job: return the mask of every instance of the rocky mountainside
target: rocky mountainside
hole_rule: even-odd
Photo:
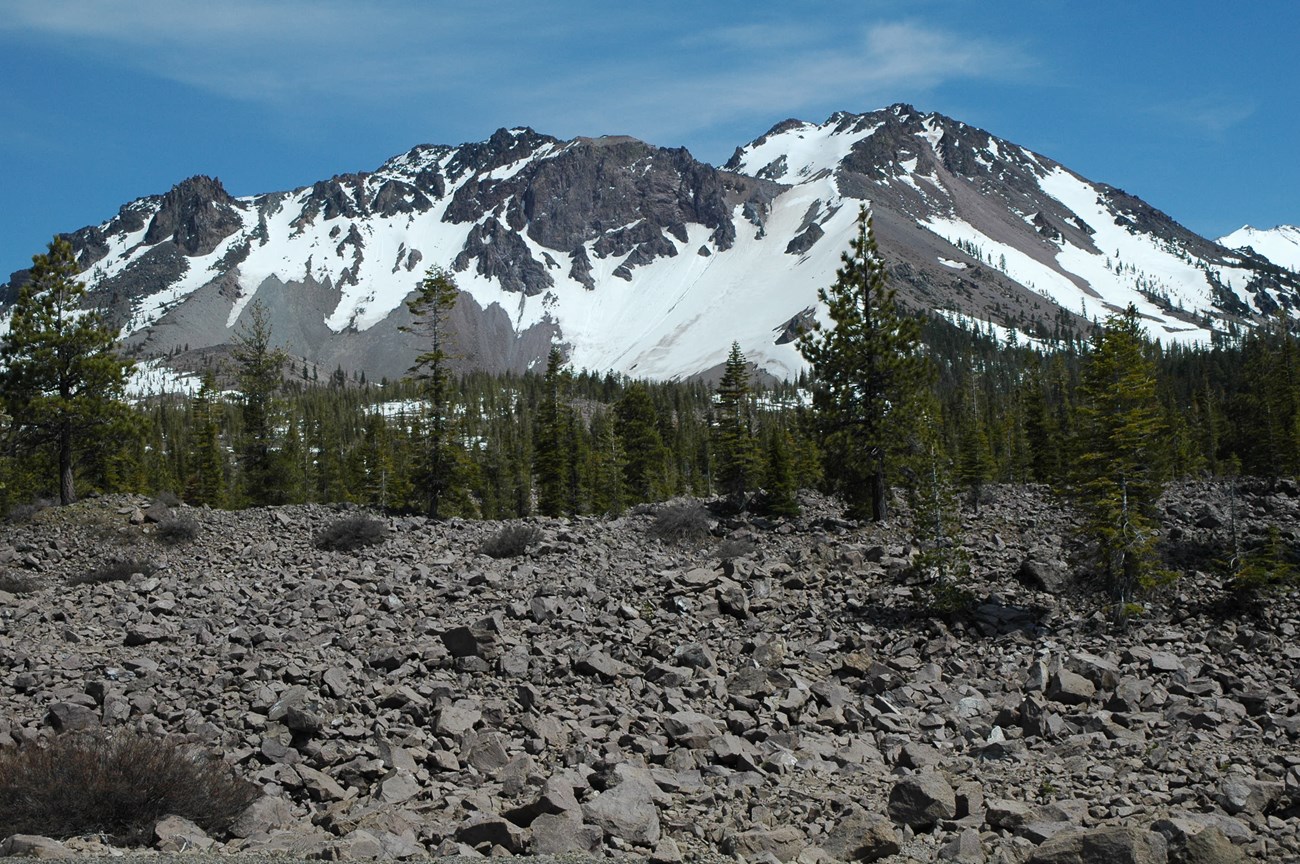
[[[219,753],[265,793],[225,838],[172,821],[157,831],[159,849],[204,848],[330,858],[417,858],[433,853],[631,853],[665,864],[722,852],[750,861],[1179,862],[1290,861],[1300,856],[1300,607],[1291,593],[1252,611],[1232,610],[1214,576],[1193,572],[1124,630],[1113,628],[1098,596],[1071,582],[1069,538],[1074,517],[1038,489],[1002,487],[963,528],[973,601],[953,616],[932,615],[911,564],[904,522],[871,527],[843,521],[829,501],[810,499],[800,520],[715,520],[711,538],[693,547],[655,540],[649,513],[616,519],[533,520],[541,536],[522,557],[493,559],[477,551],[502,525],[392,517],[388,541],[357,553],[319,551],[312,537],[345,514],[322,506],[228,512],[167,507],[128,497],[88,501],[0,529],[0,746],[29,745],[58,731],[127,726],[182,736]],[[1294,486],[1249,489],[1231,508],[1220,486],[1174,488],[1163,502],[1168,554],[1195,572],[1226,543],[1230,511],[1249,537],[1279,525],[1288,544],[1299,540],[1300,498]],[[88,585],[80,578],[112,557],[132,560],[142,573]],[[180,517],[198,524],[196,540],[164,546],[158,525]],[[74,851],[105,851],[91,838],[67,842]]]
[[[821,124],[788,120],[741,149],[722,170],[697,161],[683,149],[663,149],[624,136],[563,141],[525,129],[501,130],[480,144],[416,147],[367,173],[340,175],[297,190],[235,198],[213,177],[191,177],[167,193],[134,200],[109,221],[71,234],[94,303],[108,311],[141,356],[161,356],[228,343],[254,298],[268,306],[276,338],[292,352],[322,366],[366,371],[371,378],[403,374],[418,349],[399,329],[408,320],[403,302],[431,263],[452,268],[464,293],[456,325],[465,364],[496,370],[528,368],[543,360],[553,340],[566,344],[574,366],[658,378],[690,375],[718,365],[734,339],[751,360],[779,376],[792,376],[803,364],[791,340],[801,323],[820,314],[816,291],[832,281],[861,203],[869,203],[891,273],[906,302],[1046,336],[1078,315],[1092,320],[1135,302],[1157,339],[1202,340],[1231,321],[1247,323],[1278,308],[1300,309],[1300,277],[1255,251],[1230,249],[1196,235],[1127,192],[1083,179],[1056,162],[955,120],[897,105],[867,114],[836,114]],[[0,290],[0,304],[12,302],[22,271]]]

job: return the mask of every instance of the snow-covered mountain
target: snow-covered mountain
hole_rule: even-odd
[[[687,376],[719,365],[735,339],[752,361],[783,377],[803,366],[791,339],[803,322],[821,314],[816,291],[832,281],[862,201],[869,202],[881,248],[903,301],[1044,336],[1076,314],[1095,319],[1135,302],[1155,336],[1168,341],[1203,340],[1231,320],[1247,322],[1276,308],[1300,309],[1300,276],[1256,251],[1230,249],[1196,235],[1124,191],[1086,180],[1050,159],[952,119],[897,105],[867,114],[838,113],[820,125],[791,119],[738,150],[723,170],[698,162],[685,149],[662,149],[625,136],[563,141],[525,129],[500,130],[486,141],[453,147],[422,145],[391,159],[372,172],[337,176],[298,190],[232,198],[216,179],[195,176],[166,193],[131,201],[110,221],[71,234],[92,298],[121,324],[127,344],[148,357],[228,343],[256,298],[269,309],[276,341],[324,368],[363,369],[372,379],[403,374],[420,348],[398,328],[410,320],[404,302],[430,263],[451,267],[463,292],[455,321],[465,365],[520,370],[541,363],[554,340],[564,344],[574,366],[656,378]],[[0,303],[12,302],[22,271],[0,290]]]
[[[1217,242],[1226,247],[1236,249],[1249,249],[1292,271],[1300,271],[1300,227],[1288,225],[1280,225],[1272,229],[1262,230],[1247,225],[1230,234],[1220,238]]]

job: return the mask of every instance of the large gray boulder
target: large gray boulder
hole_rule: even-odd
[[[903,778],[896,784],[890,792],[888,808],[890,817],[896,822],[918,830],[930,830],[940,821],[955,818],[957,811],[955,792],[943,775],[937,772],[927,772]]]

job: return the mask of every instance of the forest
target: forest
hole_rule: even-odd
[[[73,311],[82,300],[68,248],[56,238],[19,298],[1,349],[0,395],[5,410],[0,468],[0,510],[12,514],[43,500],[71,500],[90,493],[172,493],[192,505],[230,508],[315,502],[348,502],[379,510],[480,519],[619,513],[632,506],[682,496],[719,497],[731,506],[779,516],[797,514],[797,489],[818,488],[843,496],[853,517],[883,519],[885,490],[950,513],[978,505],[981,487],[991,483],[1043,483],[1082,502],[1102,551],[1100,566],[1116,584],[1150,577],[1148,513],[1163,483],[1176,478],[1252,476],[1290,482],[1300,473],[1300,337],[1292,320],[1281,317],[1199,347],[1169,347],[1150,339],[1132,308],[1091,326],[1062,317],[1046,339],[1006,342],[988,331],[897,307],[866,216],[837,281],[822,292],[836,327],[805,333],[799,344],[811,366],[798,380],[761,386],[738,346],[718,345],[726,372],[715,386],[698,380],[650,382],[569,367],[557,345],[544,371],[521,375],[453,374],[455,343],[444,322],[456,295],[452,274],[433,267],[411,305],[430,347],[402,381],[367,381],[361,371],[322,371],[278,351],[264,314],[239,334],[228,362],[201,371],[202,384],[192,395],[158,394],[129,403],[121,396],[128,364],[115,352],[113,336],[94,315]],[[942,545],[943,521],[936,516],[930,542]]]

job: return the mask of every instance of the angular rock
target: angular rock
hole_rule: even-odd
[[[267,835],[274,831],[290,827],[295,824],[292,811],[287,801],[280,797],[263,795],[255,801],[238,816],[228,829],[229,833],[236,838],[248,838],[258,835]]]
[[[888,806],[890,818],[897,823],[909,826],[917,830],[930,830],[940,821],[955,818],[957,812],[955,792],[945,778],[939,772],[926,772],[904,778],[896,783],[890,793]]]
[[[212,847],[215,842],[194,822],[176,815],[168,815],[156,823],[153,829],[154,847],[162,852],[180,853],[206,850]]]
[[[1112,826],[1083,831],[1074,831],[1060,834],[1039,846],[1028,859],[1027,864],[1168,864],[1167,843],[1162,835],[1139,828]]]
[[[72,857],[74,853],[62,843],[54,839],[38,835],[14,834],[0,841],[0,857],[22,857],[48,859],[65,858]]]
[[[1090,680],[1067,669],[1060,669],[1050,678],[1047,689],[1047,696],[1049,700],[1062,704],[1069,705],[1087,704],[1096,693],[1096,685]]]
[[[770,857],[784,863],[794,860],[807,845],[807,841],[802,831],[793,826],[783,826],[775,828],[755,827],[729,836],[723,850],[734,856],[742,856],[746,860],[754,860],[759,857]]]
[[[872,862],[900,852],[900,844],[892,823],[883,816],[858,809],[843,818],[831,829],[821,845],[837,861],[854,862]]]
[[[984,864],[987,860],[979,832],[970,828],[966,828],[957,837],[940,847],[938,854],[940,860],[956,862],[956,864]]]
[[[650,847],[659,839],[661,832],[659,816],[650,791],[643,783],[625,782],[597,796],[583,805],[582,809],[585,821],[600,828],[605,834],[639,846]]]
[[[662,719],[663,726],[669,737],[681,746],[697,749],[707,746],[721,733],[717,723],[711,718],[698,712],[680,711],[667,716]]]
[[[547,855],[573,853],[590,854],[599,851],[603,842],[604,833],[599,827],[585,824],[573,814],[542,814],[533,821],[531,827],[531,838],[528,850],[533,855]]]

